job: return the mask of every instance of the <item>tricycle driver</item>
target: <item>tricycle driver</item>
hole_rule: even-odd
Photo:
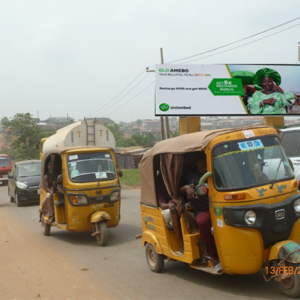
[[[222,270],[217,251],[212,234],[211,230],[212,226],[211,218],[209,209],[209,205],[208,192],[204,195],[200,196],[196,193],[195,188],[198,184],[200,179],[207,171],[205,154],[199,153],[194,163],[193,163],[183,172],[181,180],[180,188],[180,192],[185,195],[190,202],[194,208],[194,213],[200,234],[206,249],[207,254],[211,257],[211,260],[217,272],[221,274]]]

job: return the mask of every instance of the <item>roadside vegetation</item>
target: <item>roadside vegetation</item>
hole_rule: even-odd
[[[32,117],[29,113],[23,114],[18,112],[10,121],[6,116],[1,120],[4,130],[5,145],[0,149],[1,153],[8,154],[13,161],[17,161],[29,159],[39,159],[39,153],[38,146],[42,138],[47,137],[53,133],[48,133],[38,126],[36,119]]]
[[[132,187],[136,187],[140,186],[140,176],[139,169],[124,169],[122,170],[123,174],[123,177],[120,178],[121,185],[124,186]]]

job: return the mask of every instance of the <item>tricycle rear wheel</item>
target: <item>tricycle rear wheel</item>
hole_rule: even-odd
[[[164,257],[162,254],[158,254],[154,248],[152,244],[147,243],[146,246],[146,258],[151,271],[158,273],[162,271],[164,267]]]
[[[299,264],[286,263],[286,267],[289,268],[289,267],[293,267],[293,274],[291,274],[291,277],[289,277],[280,281],[277,281],[278,286],[281,291],[288,296],[291,297],[295,298],[300,296],[300,264],[298,263]]]
[[[42,231],[45,236],[49,236],[50,235],[51,225],[46,222],[45,223],[44,215],[42,215],[41,218],[41,223]]]

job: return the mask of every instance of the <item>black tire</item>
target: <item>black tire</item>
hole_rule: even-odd
[[[164,267],[164,257],[162,254],[158,254],[155,250],[153,246],[151,244],[147,243],[146,246],[146,256],[147,262],[151,270],[152,271],[158,273],[162,272],[162,271]]]
[[[14,200],[16,204],[17,207],[20,207],[21,205],[18,198],[18,194],[16,192]]]
[[[277,282],[279,289],[286,295],[290,297],[296,298],[300,296],[300,263],[296,264],[289,263],[285,263],[287,268],[292,266],[295,274],[288,278]],[[274,266],[277,267],[277,261]]]
[[[101,232],[101,234],[97,235],[96,236],[97,243],[101,246],[103,246],[107,245],[108,239],[108,229],[106,225],[105,221],[100,221],[102,222],[93,223],[93,226],[94,232]]]
[[[45,236],[49,236],[50,234],[51,229],[51,225],[45,222],[44,217],[44,215],[42,215],[41,218],[41,223],[42,231]]]

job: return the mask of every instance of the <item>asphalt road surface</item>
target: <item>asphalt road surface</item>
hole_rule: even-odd
[[[261,272],[253,275],[245,276],[233,276],[227,275],[215,276],[191,268],[186,264],[179,262],[166,262],[163,272],[159,274],[151,272],[147,264],[145,256],[145,249],[141,245],[141,239],[136,239],[135,235],[142,234],[139,201],[140,203],[140,189],[122,189],[121,221],[118,227],[109,229],[109,239],[107,247],[100,247],[90,233],[74,233],[52,228],[50,237],[43,236],[38,218],[38,205],[16,207],[15,203],[10,203],[7,194],[7,186],[0,186],[0,276],[1,280],[0,291],[0,300],[13,299],[69,299],[81,300],[86,299],[201,299],[288,299],[279,290],[275,282],[265,282]]]

